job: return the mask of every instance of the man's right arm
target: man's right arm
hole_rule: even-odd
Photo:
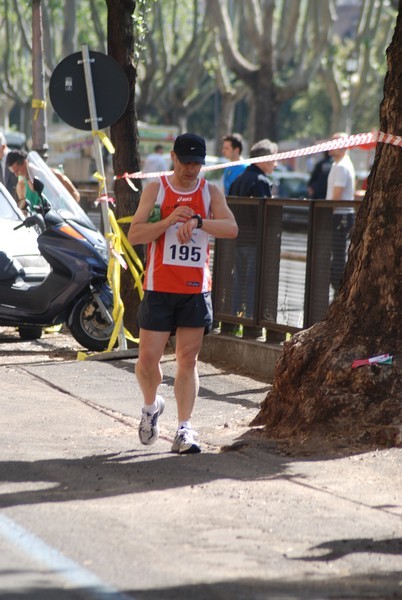
[[[332,196],[331,200],[344,200],[346,183],[348,172],[344,167],[340,165],[337,169],[336,174],[334,181],[334,184]]]
[[[331,200],[343,200],[344,198],[344,194],[345,188],[342,186],[335,186],[333,189],[333,191]]]
[[[145,188],[141,196],[138,208],[132,220],[128,234],[128,241],[133,245],[146,244],[155,240],[159,237],[171,226],[179,222],[183,223],[192,217],[193,211],[185,206],[179,206],[167,217],[158,221],[149,222],[150,216],[155,204],[159,188],[159,182],[151,182]]]

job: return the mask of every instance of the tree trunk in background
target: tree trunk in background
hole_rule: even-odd
[[[217,119],[217,130],[215,154],[221,155],[222,147],[222,138],[228,134],[233,132],[233,127],[235,108],[235,102],[234,95],[230,93],[223,93],[221,99],[221,108],[220,113]]]
[[[32,149],[38,152],[45,161],[48,157],[47,128],[47,124],[45,84],[43,47],[42,12],[41,0],[33,0],[32,3]],[[33,105],[36,101],[36,106]]]
[[[330,38],[330,27],[333,16],[332,4],[324,2],[318,3],[314,0],[285,2],[266,1],[240,2],[236,3],[225,0],[206,0],[206,11],[212,28],[217,30],[219,43],[215,43],[215,52],[224,64],[227,71],[233,75],[251,92],[250,97],[251,110],[256,116],[250,124],[249,145],[266,137],[278,142],[278,116],[281,106],[287,101],[308,89],[309,84],[316,74]]]
[[[264,425],[264,433],[269,437],[311,448],[326,443],[333,447],[352,444],[356,448],[401,445],[402,407],[401,347],[402,311],[401,270],[402,192],[402,147],[379,143],[364,202],[358,213],[349,253],[349,258],[339,295],[330,307],[326,320],[296,335],[285,344],[283,353],[277,364],[274,384],[252,425]],[[393,39],[387,51],[388,67],[380,113],[381,131],[402,136],[401,108],[402,104],[402,0],[400,0],[397,23]],[[351,369],[353,360],[367,358],[389,352],[394,358],[391,365],[374,364]]]
[[[64,18],[64,28],[63,33],[62,46],[63,58],[70,55],[76,51],[76,0],[70,0],[65,3],[63,10]]]
[[[116,175],[135,172],[140,170],[140,159],[138,145],[138,135],[135,99],[136,70],[133,64],[134,54],[134,37],[132,16],[136,6],[136,2],[131,0],[106,0],[108,11],[108,54],[116,60],[122,67],[129,81],[130,93],[127,109],[119,120],[111,126],[111,139],[116,151],[113,157],[113,168]],[[132,275],[127,271],[122,270],[121,297],[125,307],[124,320],[125,327],[136,337],[138,333],[136,318],[139,301],[138,293],[134,289]],[[114,189],[116,201],[115,215],[117,219],[133,215],[138,205],[140,193],[131,189],[125,180],[121,179],[115,181]],[[142,188],[140,182],[135,181],[136,187]],[[142,247],[136,247],[137,252],[142,253]],[[123,230],[127,233],[128,226],[123,226]]]
[[[264,64],[255,78],[255,82],[250,86],[253,91],[253,94],[250,99],[254,116],[250,133],[250,146],[254,143],[263,138],[267,138],[278,141],[278,116],[280,108],[273,83],[273,77],[271,68]]]

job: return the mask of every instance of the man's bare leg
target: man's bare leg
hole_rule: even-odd
[[[142,329],[140,331],[139,357],[135,367],[135,373],[144,398],[144,405],[152,405],[155,400],[158,387],[162,381],[162,372],[160,364],[160,360],[163,354],[170,332],[160,332]]]
[[[204,328],[189,328],[179,327],[176,333],[176,348],[177,370],[174,387],[178,414],[178,422],[190,421],[192,412],[199,388],[199,384],[197,366],[197,359],[202,344],[204,333]]]

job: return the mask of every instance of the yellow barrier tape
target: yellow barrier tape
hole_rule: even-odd
[[[119,230],[119,234],[121,242],[122,254],[133,277],[134,281],[134,289],[137,289],[141,301],[144,295],[142,281],[144,273],[144,268],[140,259],[128,240],[126,236],[120,227],[120,224],[125,223],[130,223],[133,216],[120,218],[116,223],[116,226]]]
[[[113,310],[112,314],[114,321],[114,328],[107,349],[103,352],[110,352],[116,343],[123,320],[124,310],[124,305],[120,297],[121,265],[119,258],[122,254],[133,277],[134,281],[134,289],[137,289],[141,301],[144,295],[142,283],[144,272],[143,264],[122,230],[120,224],[127,223],[131,223],[132,217],[124,217],[116,220],[114,213],[109,209],[108,216],[112,231],[105,236],[113,250],[110,254],[107,277],[113,293]],[[131,333],[123,327],[125,338],[135,343],[139,343],[139,339],[133,337]],[[84,360],[91,355],[84,352],[78,352],[77,357],[78,360]]]
[[[99,194],[100,196],[102,191],[105,187],[105,184],[106,180],[104,176],[97,171],[93,174],[93,176],[96,180],[97,179],[99,186]]]
[[[35,121],[38,117],[39,111],[41,109],[45,110],[46,108],[46,101],[39,99],[32,99],[32,108],[35,108],[36,110],[34,114],[34,119]]]
[[[114,347],[120,330],[122,325],[124,312],[124,306],[120,296],[120,283],[121,279],[120,274],[121,273],[120,264],[115,255],[111,252],[108,269],[108,280],[112,288],[113,293],[114,305],[112,314],[115,324],[107,351],[109,351]],[[122,251],[121,244],[121,232],[114,215],[110,209],[108,215],[112,231],[107,237],[111,242],[111,246],[117,255],[120,255]],[[124,333],[126,338],[137,343],[140,341],[134,338],[129,332],[124,329]]]
[[[140,259],[128,240],[124,233],[120,228],[120,233],[123,250],[123,255],[132,274],[134,281],[134,289],[138,289],[139,295],[141,301],[144,295],[142,283],[144,272],[144,267]],[[131,223],[132,217],[126,217],[120,218],[117,222],[119,225],[125,223]]]
[[[112,142],[111,141],[107,135],[103,132],[99,130],[93,130],[92,133],[95,137],[96,134],[100,139],[103,144],[110,154],[114,154],[115,153],[115,149]]]

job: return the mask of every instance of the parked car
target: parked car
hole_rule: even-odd
[[[307,199],[308,195],[307,185],[309,178],[308,174],[301,172],[281,170],[275,170],[272,175],[273,185],[273,197],[297,199]],[[284,228],[301,227],[307,227],[309,211],[308,199],[305,206],[297,205],[285,205],[283,209],[283,224]]]
[[[26,274],[26,279],[34,281],[43,279],[49,271],[49,265],[41,255],[38,248],[37,243],[38,232],[33,228],[21,228],[16,231],[13,229],[24,221],[24,216],[18,207],[16,203],[3,184],[0,183],[0,250],[4,252],[10,257],[16,258],[24,269]]]
[[[19,131],[10,130],[3,132],[6,139],[7,145],[10,149],[26,149],[26,144],[27,142],[25,134]]]
[[[307,184],[309,179],[309,175],[303,172],[289,171],[279,171],[275,170],[272,175],[274,190],[274,195],[283,198],[307,198],[308,196]]]

